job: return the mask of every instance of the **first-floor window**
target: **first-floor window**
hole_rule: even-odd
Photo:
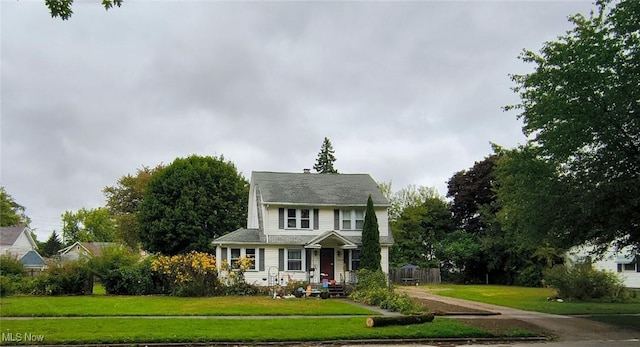
[[[241,250],[238,248],[233,248],[229,251],[231,251],[230,258],[230,262],[231,268],[235,269],[239,267],[238,263],[239,257],[240,259]]]
[[[246,252],[245,255],[246,257],[249,261],[249,265],[248,270],[255,270],[256,268],[256,249],[250,248],[248,248],[244,251]]]
[[[290,271],[298,271],[302,270],[302,250],[300,249],[288,249],[287,252],[287,270]]]
[[[357,270],[359,269],[360,263],[360,250],[352,250],[351,253],[351,269],[352,271]]]

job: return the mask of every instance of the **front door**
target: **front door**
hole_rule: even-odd
[[[334,248],[322,248],[320,251],[320,269],[321,275],[320,279],[323,280],[323,279],[332,280],[334,279]]]

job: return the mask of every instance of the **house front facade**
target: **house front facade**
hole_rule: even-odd
[[[367,199],[371,194],[379,227],[381,251],[381,269],[388,274],[389,249],[394,242],[389,229],[387,208],[389,204],[375,181],[368,174],[323,174],[301,173],[252,172],[248,210],[247,228],[240,229],[215,239],[213,243],[216,247],[216,258],[232,264],[242,257],[252,258],[253,267],[244,274],[248,283],[258,285],[286,284],[291,281],[303,281],[313,283],[320,283],[325,280],[340,283],[352,282],[359,265],[362,235]]]

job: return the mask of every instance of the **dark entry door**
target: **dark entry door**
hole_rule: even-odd
[[[320,271],[322,274],[326,274],[326,276],[321,276],[321,280],[324,279],[332,280],[336,278],[334,278],[334,248],[322,248],[320,251]]]

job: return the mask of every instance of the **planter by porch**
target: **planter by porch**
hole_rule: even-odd
[[[323,291],[320,293],[320,297],[323,299],[328,299],[330,295],[328,291]]]

